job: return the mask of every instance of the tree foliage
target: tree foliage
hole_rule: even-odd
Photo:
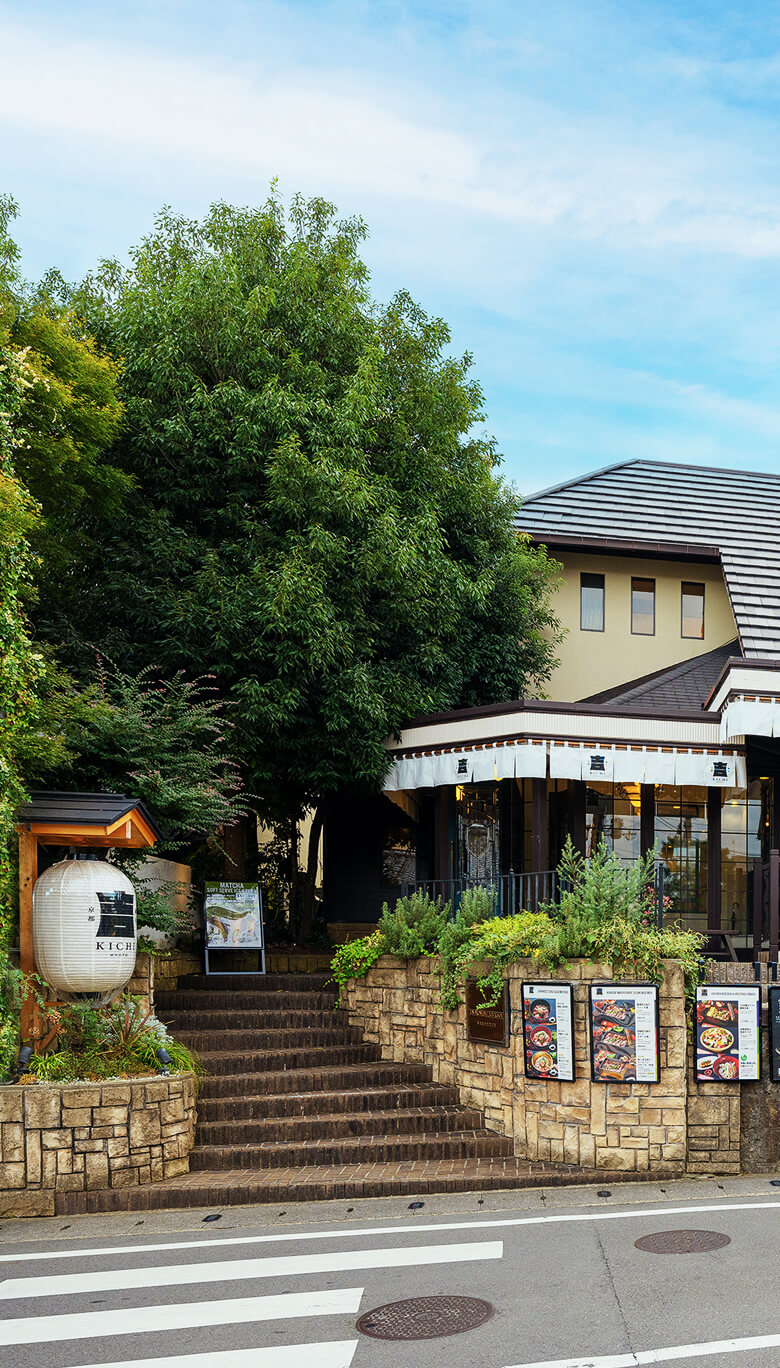
[[[359,220],[338,221],[330,204],[295,198],[287,216],[276,194],[253,211],[217,204],[200,223],[164,211],[125,269],[106,262],[72,302],[101,346],[122,358],[120,386],[127,419],[109,458],[135,482],[121,530],[103,549],[112,588],[110,610],[99,585],[76,605],[81,636],[97,632],[111,657],[164,671],[214,672],[223,695],[235,704],[236,743],[262,813],[273,820],[288,820],[343,785],[379,785],[386,769],[385,738],[418,713],[503,699],[542,685],[553,663],[555,628],[549,598],[555,569],[512,530],[517,502],[498,477],[495,445],[482,434],[482,391],[469,374],[470,359],[448,356],[449,332],[402,293],[381,309],[372,302],[359,249],[366,230]]]

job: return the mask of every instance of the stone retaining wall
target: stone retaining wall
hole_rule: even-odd
[[[195,1078],[190,1074],[136,1080],[51,1085],[41,1084],[0,1086],[0,1215],[55,1215],[57,1193],[152,1183],[188,1172],[195,1127]]]
[[[682,971],[678,963],[666,962],[660,993],[660,1082],[656,1084],[591,1083],[587,1025],[588,988],[593,981],[613,981],[609,966],[580,961],[557,973],[543,975],[529,960],[506,968],[510,1002],[510,1028],[507,1046],[473,1042],[466,1039],[465,1007],[445,1013],[439,1005],[438,976],[433,960],[402,961],[383,956],[365,978],[350,982],[345,999],[351,1023],[363,1029],[366,1039],[379,1043],[384,1058],[429,1064],[436,1081],[458,1086],[463,1103],[480,1108],[488,1126],[512,1137],[517,1157],[578,1165],[584,1168],[675,1176],[684,1173],[686,1165],[686,1029]],[[535,1081],[524,1077],[521,1002],[521,982],[544,977],[574,983],[576,1082]],[[474,977],[488,966],[472,966]]]

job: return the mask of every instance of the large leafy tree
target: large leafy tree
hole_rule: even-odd
[[[160,821],[169,849],[233,820],[238,809],[237,778],[227,750],[230,724],[210,682],[186,680],[174,672],[162,683],[149,672],[139,678],[98,662],[85,645],[92,637],[81,622],[81,679],[67,676],[44,636],[67,638],[73,627],[72,605],[88,585],[100,586],[110,612],[111,584],[104,570],[104,550],[120,521],[122,504],[132,487],[132,477],[107,460],[106,450],[116,438],[122,418],[117,361],[100,350],[66,301],[55,276],[33,292],[21,279],[10,224],[17,208],[11,197],[0,197],[0,946],[12,922],[15,814],[31,781],[71,788],[128,789],[147,799]]]
[[[124,662],[213,675],[234,708],[237,748],[262,817],[288,826],[341,786],[380,784],[386,769],[385,739],[416,713],[499,700],[542,687],[553,662],[556,625],[549,605],[555,567],[513,531],[517,500],[498,477],[496,447],[482,434],[483,398],[467,358],[451,357],[448,330],[401,293],[382,309],[373,303],[359,249],[366,230],[360,220],[337,222],[332,205],[295,198],[287,213],[274,193],[263,207],[246,211],[218,204],[198,223],[165,211],[126,267],[107,262],[78,291],[72,304],[102,348],[120,358],[125,423],[109,457],[134,483],[123,518],[102,547],[102,574],[67,604],[68,626]]]

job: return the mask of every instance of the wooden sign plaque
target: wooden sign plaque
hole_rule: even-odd
[[[484,1003],[486,999],[476,980],[469,980],[466,986],[466,1029],[467,1039],[478,1042],[507,1045],[508,1005],[508,988],[505,982],[498,1001],[489,1007],[479,1010],[480,1004]]]

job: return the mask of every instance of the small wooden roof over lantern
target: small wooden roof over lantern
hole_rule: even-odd
[[[89,848],[143,849],[152,847],[163,833],[142,801],[118,794],[66,792],[41,790],[31,792],[29,801],[19,810],[16,827],[19,838],[19,935],[20,967],[25,974],[34,974],[32,895],[38,872],[38,845]],[[22,1040],[34,1038],[36,1029],[35,1003],[27,996],[22,1006]]]
[[[38,791],[32,793],[29,802],[19,810],[17,829],[21,836],[31,832],[40,844],[111,848],[118,847],[136,849],[151,847],[161,836],[161,830],[142,801],[117,794]]]

